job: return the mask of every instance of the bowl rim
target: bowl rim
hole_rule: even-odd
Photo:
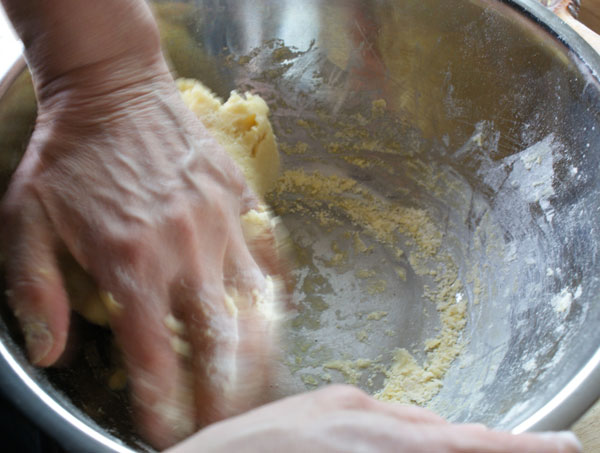
[[[8,398],[36,424],[68,450],[76,451],[133,453],[134,451],[114,437],[100,432],[75,415],[71,413],[38,385],[11,354],[4,341],[0,337],[0,382]],[[600,344],[598,350],[567,384],[563,389],[529,417],[512,428],[511,432],[516,434],[529,431],[546,431],[567,429],[591,407],[600,397]],[[563,21],[536,0],[481,0],[482,3],[501,4],[519,13],[524,17],[540,27],[547,33],[561,42],[585,67],[596,80],[600,83],[600,55],[577,33]],[[0,101],[20,74],[27,68],[23,53],[17,55],[6,71],[0,74]]]

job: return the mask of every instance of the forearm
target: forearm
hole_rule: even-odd
[[[25,46],[26,59],[31,70],[39,97],[45,97],[71,83],[71,79],[76,79],[78,83],[91,84],[99,83],[106,84],[107,79],[117,76],[129,77],[128,71],[143,73],[144,67],[153,68],[151,72],[166,70],[160,52],[158,31],[149,7],[144,0],[0,0]],[[59,87],[48,87],[60,79]]]

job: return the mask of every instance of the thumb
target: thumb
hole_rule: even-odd
[[[3,235],[7,241],[4,246],[6,257],[8,292],[8,302],[21,327],[30,359],[33,364],[41,366],[51,366],[63,353],[67,339],[70,309],[61,274],[56,260],[55,247],[57,240],[50,223],[39,201],[32,195],[26,195],[11,206],[7,202],[3,207],[7,233]]]

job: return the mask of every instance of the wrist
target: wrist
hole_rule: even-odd
[[[146,122],[151,123],[157,107],[163,109],[173,105],[179,98],[172,78],[165,65],[163,71],[156,68],[147,68],[142,72],[129,63],[118,62],[125,65],[113,75],[110,64],[104,64],[100,67],[89,68],[62,76],[44,87],[44,93],[39,102],[36,129],[54,131],[65,137],[80,135],[84,130],[86,134],[104,136],[108,131],[118,134],[135,135],[143,129]]]
[[[151,94],[169,93],[174,90],[174,82],[162,54],[140,58],[135,55],[122,55],[85,66],[71,69],[50,79],[35,80],[39,114],[44,115],[71,117],[78,116],[82,119],[95,116],[107,118],[109,111],[117,111]]]
[[[32,74],[36,92],[40,101],[53,94],[60,85],[71,88],[80,83],[82,89],[92,87],[104,77],[109,79],[105,85],[116,82],[120,78],[124,79],[128,72],[143,73],[145,69],[155,72],[162,59],[158,30],[149,8],[144,0],[1,0],[17,32],[25,45],[25,55]]]

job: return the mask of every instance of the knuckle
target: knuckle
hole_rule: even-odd
[[[370,401],[369,396],[361,390],[356,387],[349,385],[337,384],[327,388],[327,397],[332,405],[339,408],[356,409],[361,409],[367,407]]]
[[[244,187],[245,179],[241,170],[228,153],[223,149],[216,157],[219,168],[223,169],[223,174],[225,177],[224,183],[225,182],[232,187],[236,187],[240,188]]]
[[[45,296],[47,292],[40,278],[32,277],[23,277],[13,281],[12,284],[11,289],[8,294],[7,302],[18,318],[20,312],[25,309],[29,311],[39,311],[43,308],[46,298]]]
[[[225,189],[217,184],[207,181],[202,184],[199,190],[199,196],[195,204],[196,209],[200,209],[206,214],[210,213],[210,217],[216,214],[223,210],[223,205],[227,195]]]
[[[195,234],[196,230],[196,226],[191,216],[181,210],[170,215],[168,219],[168,225],[172,232],[176,237],[186,239],[191,237]]]
[[[243,208],[243,212],[248,211],[252,209],[256,209],[260,204],[259,200],[257,196],[249,185],[245,184],[243,188],[242,196],[241,201]]]
[[[139,235],[113,236],[106,241],[107,252],[116,257],[118,262],[122,262],[133,269],[138,269],[144,266],[148,260],[148,242],[144,234]]]
[[[217,179],[225,188],[228,191],[238,198],[241,198],[246,188],[246,180],[242,171],[238,166],[231,158],[231,157],[224,152],[218,157],[219,166],[221,169],[221,177]]]
[[[157,348],[157,343],[156,341],[152,347],[143,347],[134,352],[135,356],[131,356],[129,359],[133,367],[136,366],[141,370],[151,374],[164,370],[166,363],[165,356],[170,352],[166,347],[162,348]]]
[[[247,186],[245,178],[240,169],[235,165],[232,170],[230,180],[231,188],[233,192],[237,197],[242,198],[246,191]]]

